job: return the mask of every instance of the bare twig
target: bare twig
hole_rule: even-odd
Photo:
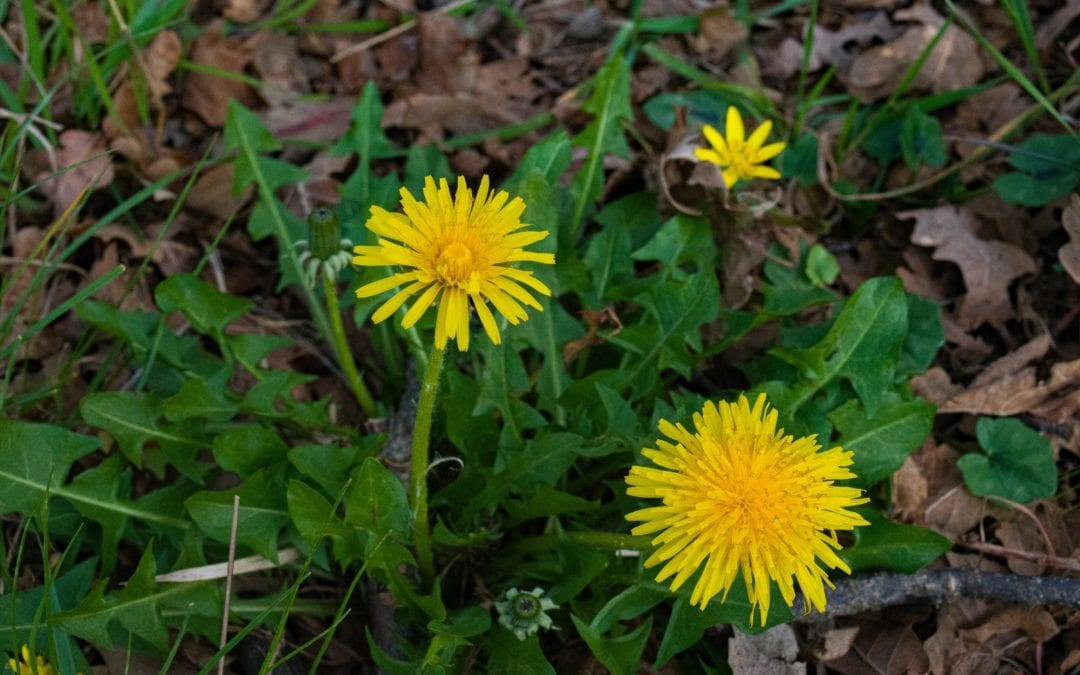
[[[1060,605],[1072,608],[1080,608],[1080,579],[1042,576],[1027,577],[1009,574],[990,573],[968,568],[922,570],[912,575],[897,573],[882,573],[871,576],[846,578],[837,581],[835,589],[827,593],[828,603],[825,613],[804,614],[804,598],[797,598],[793,608],[797,621],[803,623],[817,623],[841,617],[908,604],[927,603],[938,605],[961,598],[991,600],[1029,605]]]
[[[227,642],[229,618],[231,607],[231,595],[234,572],[240,498],[238,494],[234,494],[232,518],[229,545],[224,603],[219,645],[223,650]],[[218,663],[218,675],[224,675],[225,658],[223,654]]]

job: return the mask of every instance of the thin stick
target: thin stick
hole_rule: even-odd
[[[231,593],[235,560],[240,498],[238,494],[234,495],[227,567],[225,593],[223,613],[219,644],[220,649],[224,649],[227,643],[227,637],[230,611],[231,607]],[[224,675],[225,660],[224,654],[218,663],[218,675]]]

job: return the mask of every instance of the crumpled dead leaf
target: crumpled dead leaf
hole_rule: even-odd
[[[1061,247],[1058,252],[1060,262],[1074,281],[1080,284],[1080,196],[1073,194],[1062,215],[1062,225],[1071,240]]]
[[[242,82],[199,71],[190,71],[187,76],[182,97],[182,105],[202,118],[206,123],[216,127],[223,126],[226,120],[228,101],[233,100],[250,107],[256,103],[256,96],[251,87]],[[193,41],[190,58],[192,62],[219,70],[230,71],[241,74],[252,59],[251,51],[245,43],[235,38],[225,37],[214,30],[205,30]]]
[[[34,182],[41,182],[40,189],[52,199],[55,214],[59,216],[88,188],[95,190],[106,187],[113,181],[115,174],[113,163],[101,135],[78,129],[66,129],[59,134],[59,145],[54,154],[56,166],[50,166],[43,151],[35,151],[24,167]]]
[[[909,28],[896,40],[867,50],[856,57],[846,75],[847,82],[852,92],[865,102],[875,101],[887,96],[895,89],[896,83],[932,41],[944,23],[944,18],[925,3],[919,3],[910,8],[896,11],[894,15],[896,19],[916,22],[920,24]],[[913,88],[937,93],[972,86],[980,80],[984,71],[975,39],[953,24],[946,28],[941,38],[920,69],[912,84]]]
[[[916,245],[935,248],[933,259],[953,262],[959,266],[967,291],[956,312],[956,322],[968,331],[985,323],[1001,325],[1014,315],[1007,290],[1014,279],[1037,272],[1035,260],[1026,252],[1015,246],[1003,242],[983,240],[977,236],[978,224],[970,211],[950,205],[900,212],[896,215],[902,219],[916,219],[916,226],[910,240]]]

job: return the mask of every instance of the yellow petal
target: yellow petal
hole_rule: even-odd
[[[727,108],[725,134],[728,147],[730,152],[740,152],[744,144],[745,138],[744,124],[738,109],[733,106]]]

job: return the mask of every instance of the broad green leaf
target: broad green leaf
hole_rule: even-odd
[[[599,428],[603,433],[609,435],[615,435],[626,438],[635,436],[638,432],[639,425],[637,416],[628,402],[613,389],[597,381],[595,385],[598,400],[602,404],[606,419],[606,426]]]
[[[654,236],[647,244],[633,252],[632,256],[635,260],[660,262],[668,273],[680,278],[685,274],[678,268],[687,263],[693,263],[694,268],[691,273],[703,274],[715,268],[718,252],[713,236],[711,227],[705,218],[678,214],[661,226]]]
[[[59,627],[101,648],[111,649],[128,645],[130,636],[135,636],[152,648],[164,654],[169,644],[168,627],[163,617],[167,611],[175,616],[181,616],[185,613],[207,616],[220,616],[221,604],[219,592],[210,583],[185,583],[158,585],[154,579],[156,568],[152,547],[147,547],[135,572],[125,585],[114,593],[106,594],[108,580],[102,580],[78,606],[53,618]]]
[[[375,81],[369,81],[364,86],[359,100],[352,110],[352,125],[349,130],[331,149],[331,154],[337,156],[354,153],[358,156],[360,163],[357,169],[355,187],[358,191],[350,194],[350,198],[366,206],[371,203],[373,175],[371,169],[372,160],[396,155],[397,150],[381,129],[381,122],[384,110]]]
[[[521,447],[525,430],[541,428],[547,424],[547,418],[521,399],[521,394],[531,391],[531,384],[518,353],[508,345],[493,345],[486,338],[482,338],[480,352],[484,360],[484,367],[479,395],[472,411],[472,416],[481,415],[496,407],[503,416],[503,424],[500,435],[500,447]]]
[[[529,148],[518,164],[513,175],[506,181],[506,189],[517,193],[516,187],[519,181],[534,171],[540,172],[545,178],[549,184],[557,184],[560,179],[570,166],[572,158],[572,152],[569,138],[563,129],[547,136],[539,142]]]
[[[652,617],[650,616],[633,631],[614,638],[607,638],[595,631],[575,614],[571,614],[572,620],[579,633],[588,645],[594,656],[614,675],[632,674],[637,672],[646,643],[651,635]]]
[[[808,250],[801,251],[801,264],[788,266],[778,262],[786,257],[775,248],[771,251],[780,257],[776,260],[768,259],[762,268],[766,280],[763,286],[764,301],[762,309],[769,314],[779,316],[787,316],[795,314],[809,307],[830,303],[837,300],[837,296],[814,282],[806,268],[810,261],[810,255]]]
[[[806,131],[796,137],[793,141],[776,160],[775,165],[785,178],[796,178],[801,186],[806,187],[818,184],[818,158],[819,148],[816,134],[810,131]]]
[[[357,461],[358,457],[371,456],[375,453],[377,444],[381,440],[376,436],[364,437],[362,447],[307,444],[296,446],[287,451],[289,462],[303,474],[311,478],[329,494],[336,494],[340,492]]]
[[[582,105],[582,109],[593,114],[594,118],[581,133],[573,138],[574,144],[587,148],[588,154],[585,162],[572,181],[572,190],[575,194],[576,204],[570,223],[570,230],[574,235],[571,239],[576,239],[582,228],[582,222],[587,206],[598,199],[603,189],[603,159],[608,152],[623,157],[629,157],[629,151],[621,124],[633,121],[633,113],[631,108],[629,66],[625,59],[616,55],[601,67],[594,79],[594,88],[591,97]]]
[[[805,275],[815,286],[822,288],[830,285],[834,282],[840,271],[839,265],[835,257],[821,244],[814,244],[808,251],[805,258]]]
[[[908,168],[915,172],[922,165],[936,167],[943,166],[947,159],[940,121],[924,112],[918,105],[910,105],[903,118],[900,142],[902,157]]]
[[[533,635],[521,642],[511,631],[499,624],[487,633],[482,643],[488,657],[488,673],[515,673],[515,675],[555,675],[556,671],[546,659],[539,643],[539,635]]]
[[[558,515],[562,515],[597,509],[601,504],[597,501],[591,501],[556,489],[548,485],[540,484],[530,491],[524,493],[521,501],[510,499],[505,499],[501,502],[510,519],[506,527],[511,527],[527,520]]]
[[[278,433],[262,426],[247,425],[229,429],[215,437],[212,444],[215,461],[222,469],[246,476],[258,470],[285,460],[289,449]]]
[[[934,405],[921,399],[902,401],[896,394],[888,393],[873,416],[868,415],[863,405],[856,399],[851,399],[829,414],[829,418],[840,434],[836,444],[854,453],[854,463],[851,469],[858,477],[852,482],[859,486],[868,487],[888,477],[902,465],[907,456],[920,447],[931,431],[936,410]]]
[[[607,632],[613,628],[617,622],[635,619],[670,597],[671,593],[668,588],[654,583],[639,583],[633,585],[614,596],[599,610],[590,623],[590,627],[598,633],[602,634]]]
[[[198,332],[217,337],[222,335],[226,326],[250,310],[252,305],[251,301],[221,292],[193,274],[184,273],[169,276],[155,288],[155,301],[164,312],[180,311]]]
[[[995,419],[980,417],[976,425],[976,436],[980,446],[985,454],[967,453],[957,462],[968,488],[974,495],[990,497],[999,496],[1022,504],[1051,497],[1057,489],[1058,474],[1050,442],[1040,434],[1018,420],[1010,418]]]
[[[435,143],[427,145],[411,145],[407,151],[404,172],[404,187],[408,188],[415,196],[419,197],[426,178],[431,177],[437,182],[444,177],[452,187],[456,190],[456,176],[450,167],[446,156]]]
[[[175,467],[197,482],[201,482],[201,470],[196,461],[196,454],[209,445],[201,431],[201,425],[164,423],[160,422],[164,409],[164,402],[156,394],[127,392],[101,392],[88,395],[80,402],[80,412],[87,423],[105,430],[115,439],[125,457],[137,468],[142,468],[144,449],[147,443],[154,443]]]
[[[36,586],[20,591],[0,595],[0,645],[9,646],[28,645],[32,642],[43,648],[48,644],[48,623],[43,620],[43,614],[46,590],[44,586]],[[50,588],[55,599],[49,609],[54,614],[75,607],[87,594],[94,579],[97,563],[97,558],[90,558],[79,563],[52,581]],[[69,636],[64,635],[64,639],[71,640]]]
[[[1080,141],[1068,134],[1052,135],[1036,133],[1017,145],[1009,158],[1010,164],[1018,170],[998,177],[992,184],[993,188],[1004,201],[1030,206],[1041,206],[1074,191],[1080,182]]]
[[[345,523],[333,510],[333,504],[313,488],[299,480],[289,480],[287,491],[287,506],[290,518],[300,535],[311,545],[315,545],[323,538],[330,537],[334,544],[335,557],[344,565],[361,557],[363,553],[366,533]]]
[[[60,495],[74,461],[100,448],[100,441],[94,437],[75,433],[58,426],[0,419],[0,514],[17,512],[26,515],[34,513],[42,504],[47,492],[51,497]]]
[[[282,144],[266,127],[254,112],[234,100],[230,100],[224,130],[224,142],[226,150],[238,151],[234,167],[233,193],[238,194],[247,186],[264,180],[269,189],[273,190],[283,185],[300,183],[308,179],[308,172],[296,166],[260,154],[281,150]]]
[[[404,488],[399,480],[384,466],[378,460],[369,457],[364,460],[345,496],[345,522],[350,525],[362,528],[380,537],[388,533],[407,534],[410,530],[411,516],[408,499]]]
[[[223,347],[231,351],[234,358],[250,372],[255,372],[261,368],[260,363],[273,351],[293,344],[293,340],[284,336],[274,335],[265,335],[250,333],[229,334],[223,337]]]
[[[875,415],[886,391],[892,390],[895,369],[899,361],[901,348],[907,331],[907,301],[900,279],[893,277],[869,279],[849,298],[824,339],[812,348],[800,350],[776,350],[772,352],[803,368],[803,376],[808,380],[793,391],[794,409],[798,408],[817,391],[839,378],[850,381],[870,416]],[[795,415],[795,409],[783,411],[788,416]]]
[[[862,507],[855,509],[870,522],[869,526],[858,527],[854,530],[855,544],[841,550],[838,554],[854,571],[873,569],[887,569],[908,574],[913,574],[952,548],[952,541],[926,528],[890,521],[873,508]]]
[[[116,564],[118,548],[132,509],[128,498],[131,484],[130,472],[124,472],[125,464],[122,456],[114,454],[96,466],[78,474],[65,488],[68,493],[78,495],[83,498],[71,503],[82,516],[99,524],[102,529],[102,544],[99,550],[102,557],[102,574],[111,574]]]
[[[901,357],[897,370],[900,375],[909,376],[925,372],[933,362],[939,350],[944,344],[945,340],[940,307],[934,302],[913,293],[907,293],[908,311],[908,332],[903,343]]]
[[[239,408],[227,386],[229,371],[223,369],[210,378],[192,377],[186,379],[178,392],[163,403],[163,414],[169,422],[182,422],[193,419],[203,419],[213,422],[225,422],[233,418],[238,412]]]
[[[630,343],[642,356],[634,355],[628,367],[621,373],[624,386],[635,385],[639,377],[647,373],[654,379],[658,370],[672,369],[688,377],[695,361],[688,348],[700,353],[701,345],[700,327],[714,320],[718,314],[720,301],[718,283],[715,275],[703,273],[694,275],[683,281],[670,278],[654,285],[637,299],[649,311],[656,323],[645,326],[646,330],[637,336],[636,344]],[[610,337],[613,343],[629,344],[624,335]]]
[[[562,565],[557,583],[548,590],[548,596],[558,604],[570,602],[581,594],[583,590],[599,578],[611,564],[612,560],[610,553],[600,551],[588,546],[568,541],[561,541],[557,544],[558,558]]]
[[[279,533],[288,521],[282,465],[276,465],[252,473],[239,487],[222,491],[200,491],[186,500],[185,505],[190,516],[208,537],[222,543],[229,543],[232,526],[233,506],[233,495],[239,495],[240,500],[237,529],[237,543],[270,560],[277,560],[278,540]]]

